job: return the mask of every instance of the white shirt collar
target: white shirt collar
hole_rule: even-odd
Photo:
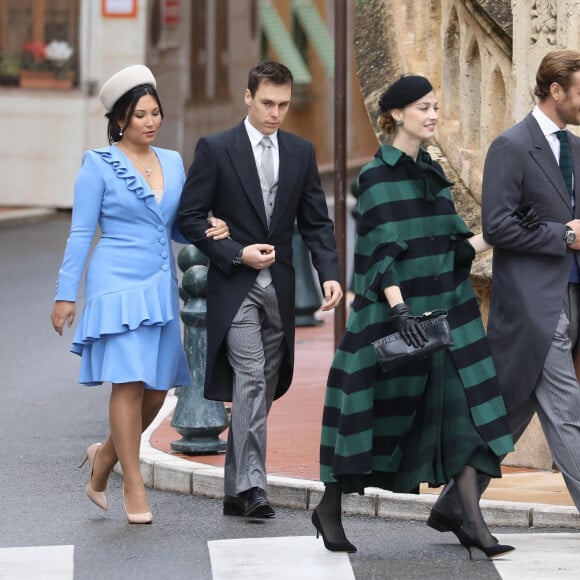
[[[537,105],[533,108],[532,114],[538,123],[544,135],[550,135],[562,129],[555,123],[544,113],[540,109]]]
[[[244,120],[244,124],[250,140],[253,149],[257,146],[265,135],[264,135],[253,126],[249,121],[247,115]],[[276,132],[268,136],[271,140],[275,149],[279,148],[278,147],[277,138],[277,130]]]

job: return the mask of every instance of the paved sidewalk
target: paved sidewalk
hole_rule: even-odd
[[[292,386],[287,394],[275,403],[270,414],[267,462],[269,477],[268,495],[273,504],[311,510],[319,501],[324,486],[318,481],[318,449],[325,383],[334,352],[333,335],[333,313],[318,315],[324,322],[319,327],[297,328],[295,377]],[[487,521],[492,525],[580,528],[579,516],[559,473],[504,467],[504,477],[493,480],[482,501],[482,508]],[[223,497],[223,473],[224,455],[186,456],[171,451],[170,443],[182,438],[170,425],[177,398],[170,393],[162,412],[143,438],[143,470],[148,484],[155,488],[218,497]],[[421,495],[398,494],[369,488],[365,496],[349,495],[344,500],[345,512],[403,519],[425,520],[439,490],[422,487]]]

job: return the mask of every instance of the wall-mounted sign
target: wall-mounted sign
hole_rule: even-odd
[[[134,18],[137,14],[137,0],[102,0],[102,13],[103,17],[114,18]]]

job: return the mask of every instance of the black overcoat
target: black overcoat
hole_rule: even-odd
[[[280,159],[278,189],[270,226],[268,226],[257,169],[249,138],[243,122],[225,132],[200,138],[184,188],[178,214],[178,225],[183,235],[209,257],[207,296],[207,335],[208,343],[205,382],[205,397],[213,400],[232,401],[232,370],[227,358],[224,339],[232,320],[255,280],[259,271],[243,266],[233,266],[233,260],[243,246],[258,243],[272,244],[276,251],[276,261],[270,268],[280,310],[285,336],[284,346],[285,352],[275,398],[280,397],[289,388],[293,374],[295,323],[295,284],[292,257],[292,241],[295,221],[311,256],[321,284],[329,280],[341,280],[332,221],[329,217],[324,193],[321,187],[313,144],[293,134],[281,130],[277,133]],[[208,211],[229,225],[231,239],[217,240],[205,238]]]

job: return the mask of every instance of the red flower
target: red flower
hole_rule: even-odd
[[[44,42],[40,41],[32,41],[24,44],[24,50],[29,53],[35,62],[43,62],[46,58],[46,46]]]

